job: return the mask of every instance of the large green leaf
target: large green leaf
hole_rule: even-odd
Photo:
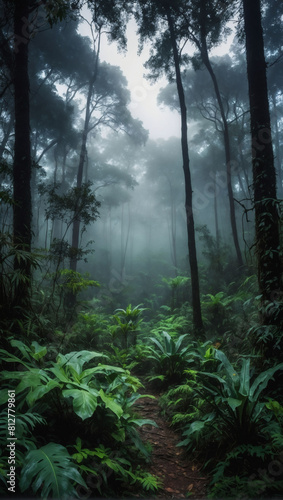
[[[30,451],[25,458],[25,464],[22,470],[19,485],[22,492],[26,491],[30,486],[34,492],[40,494],[42,498],[50,497],[59,499],[71,495],[75,495],[73,484],[75,482],[87,488],[85,482],[71,460],[71,458],[66,448],[59,444],[51,443],[39,449]]]
[[[110,365],[99,364],[98,366],[92,369],[92,373],[100,374],[119,373],[128,373],[122,368]],[[88,371],[89,370],[85,370],[86,375]]]
[[[71,352],[64,355],[60,353],[57,357],[57,363],[62,366],[72,366],[78,374],[81,374],[83,365],[88,362],[94,358],[107,358],[107,356],[97,352],[93,351],[82,350],[82,351]]]
[[[21,364],[24,366],[28,369],[30,368],[30,363],[28,364],[18,357],[12,354],[5,350],[1,349],[0,350],[0,354],[2,354],[1,359],[6,362]]]
[[[50,391],[57,387],[62,387],[61,383],[60,385],[56,380],[50,380],[45,384],[41,384],[36,387],[29,392],[26,399],[29,406],[31,406]]]
[[[102,389],[99,392],[99,394],[106,407],[108,408],[120,419],[123,413],[123,409],[120,405],[116,403],[113,397],[109,396],[106,395]]]
[[[32,344],[32,349],[30,353],[31,357],[38,361],[39,360],[47,354],[47,348],[44,346],[40,346],[37,341],[33,341]]]
[[[16,389],[17,393],[21,392],[27,388],[32,389],[38,386],[48,382],[50,380],[51,380],[47,374],[44,370],[40,370],[37,368],[32,368],[29,370],[21,373],[21,380],[19,384]]]
[[[17,347],[20,351],[24,357],[24,358],[28,360],[32,359],[30,357],[31,349],[21,341],[20,341],[16,339],[12,339],[11,342],[11,346],[13,347]]]
[[[198,372],[198,375],[201,376],[207,376],[214,379],[218,380],[223,386],[227,388],[227,383],[225,379],[224,379],[219,375],[215,373],[205,372]],[[214,388],[216,392],[219,392],[219,389],[216,387]]]
[[[178,339],[175,344],[176,352],[178,351],[183,341],[183,339],[187,337],[188,335],[189,334],[184,334],[182,335],[178,338]],[[188,349],[189,348],[184,348],[184,354]]]
[[[175,354],[175,343],[172,339],[168,332],[164,331],[162,332],[165,344],[165,352],[166,354],[171,356],[171,355]]]
[[[130,423],[132,423],[140,427],[144,425],[150,425],[158,428],[158,426],[154,420],[148,419],[135,419],[133,418],[128,421]]]
[[[75,389],[67,389],[62,391],[62,395],[66,398],[71,397],[73,398],[73,408],[75,413],[83,420],[92,416],[97,406],[97,397],[90,392],[82,389]]]
[[[239,376],[231,364],[226,356],[222,351],[218,350],[216,350],[215,353],[215,358],[219,360],[222,364],[227,374],[230,378],[233,384],[234,385],[239,383]]]
[[[244,396],[248,396],[249,395],[250,383],[250,360],[249,358],[247,359],[243,359],[242,364],[242,366],[240,374],[240,384],[239,393]]]
[[[258,398],[262,391],[267,387],[268,383],[273,376],[276,371],[281,370],[283,369],[283,363],[280,363],[269,369],[261,373],[260,374],[254,381],[250,389],[250,393],[249,395],[251,400],[256,402]]]
[[[241,400],[230,397],[226,399],[228,400],[227,401],[229,405],[232,409],[233,410],[235,411],[236,408],[242,405],[242,401]]]
[[[71,382],[71,381],[68,376],[65,372],[64,368],[61,366],[54,364],[54,366],[48,369],[48,370],[56,376],[61,382],[66,383]]]
[[[162,353],[166,352],[164,351],[164,347],[162,345],[156,338],[152,337],[150,337],[150,340],[155,343],[158,348],[159,348]],[[150,349],[154,352],[155,352],[151,347]]]

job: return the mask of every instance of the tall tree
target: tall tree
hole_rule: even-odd
[[[14,200],[13,211],[13,226],[14,244],[25,251],[30,252],[31,248],[32,233],[31,226],[32,211],[31,192],[31,145],[30,140],[29,83],[28,60],[29,33],[28,28],[23,22],[29,18],[29,14],[30,0],[15,0],[14,5],[14,73],[13,77],[14,89],[15,138],[13,170],[13,196]],[[20,281],[21,285],[16,292],[16,300],[18,305],[25,301],[31,276],[30,259],[15,259],[14,268],[25,275],[26,279]]]
[[[13,237],[15,248],[22,251],[21,258],[14,258],[14,269],[18,276],[14,286],[15,290],[14,302],[16,306],[22,306],[28,303],[31,280],[31,253],[32,231],[31,225],[32,215],[31,184],[32,163],[31,152],[30,125],[29,66],[28,62],[30,38],[34,33],[35,27],[30,17],[38,8],[42,7],[46,15],[46,24],[53,22],[67,13],[69,6],[65,0],[60,0],[56,6],[54,1],[48,3],[29,0],[14,0],[10,2],[6,0],[1,4],[1,10],[11,13],[13,20],[13,34],[12,39],[6,25],[1,32],[2,56],[6,66],[12,77],[14,96],[14,136],[13,179]],[[12,41],[13,46],[12,57],[13,64],[11,69],[9,47]]]
[[[169,6],[166,6],[166,13],[169,29],[174,61],[176,78],[176,82],[180,105],[181,121],[181,141],[183,162],[183,166],[185,181],[185,204],[187,228],[189,256],[190,264],[192,291],[193,319],[195,328],[202,331],[203,327],[201,311],[198,268],[196,248],[194,223],[193,208],[193,195],[190,168],[189,152],[188,145],[187,112],[183,85],[180,67],[180,55],[178,49],[174,26],[174,25]]]
[[[225,151],[225,157],[229,206],[230,217],[232,233],[238,264],[242,267],[243,261],[239,241],[236,220],[231,168],[231,151],[229,127],[219,84],[209,56],[209,49],[218,42],[220,37],[223,26],[229,17],[230,7],[234,2],[228,1],[221,2],[208,0],[186,0],[183,2],[181,1],[174,5],[174,9],[179,19],[180,26],[179,28],[182,33],[183,30],[183,40],[187,37],[195,44],[199,52],[194,60],[200,59],[206,68],[211,78],[220,112],[223,130],[223,135]]]
[[[246,42],[247,72],[248,76],[251,124],[254,204],[256,227],[256,237],[258,268],[258,279],[263,301],[263,319],[266,324],[278,321],[272,313],[273,309],[268,306],[279,296],[275,294],[282,293],[282,281],[280,255],[280,245],[278,203],[276,193],[276,175],[274,163],[270,118],[263,35],[261,15],[261,0],[255,0],[243,0],[244,23]]]
[[[187,113],[184,91],[180,68],[181,52],[178,46],[178,40],[175,28],[175,22],[174,13],[172,7],[168,1],[158,2],[157,1],[149,2],[145,0],[139,2],[141,9],[140,24],[139,31],[142,38],[148,38],[153,35],[157,35],[158,26],[166,24],[163,33],[156,37],[155,44],[156,49],[156,54],[149,59],[148,66],[156,72],[161,69],[165,70],[167,74],[171,78],[175,76],[179,102],[179,106],[181,117],[181,144],[185,182],[185,198],[186,220],[188,239],[189,258],[191,274],[193,317],[194,328],[201,334],[203,331],[200,297],[198,268],[195,237],[193,206],[193,195],[191,179],[189,153],[188,146]]]
[[[94,88],[98,72],[98,65],[100,50],[100,44],[101,36],[100,29],[99,27],[97,37],[97,49],[96,47],[94,38],[93,60],[91,65],[92,69],[88,84],[86,105],[85,110],[84,124],[82,134],[81,146],[77,173],[76,188],[81,189],[83,181],[83,174],[87,153],[87,139],[89,133],[99,122],[91,126],[90,122],[92,114],[96,107],[93,103]],[[72,241],[71,245],[73,250],[70,261],[70,269],[76,272],[77,264],[77,251],[79,247],[80,225],[80,219],[75,219],[73,224],[72,233]]]

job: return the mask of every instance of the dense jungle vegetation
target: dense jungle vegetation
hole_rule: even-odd
[[[158,393],[161,414],[180,437],[179,444],[207,478],[207,498],[283,498],[283,421],[282,196],[283,118],[282,95],[283,4],[278,0],[112,0],[1,0],[0,5],[0,151],[0,367],[0,495],[30,498],[154,497],[162,494],[162,478],[149,472],[153,445],[142,439],[141,427],[158,425],[152,419],[140,417],[135,403]],[[129,63],[133,71],[143,49],[148,55],[144,70],[152,83],[162,81],[157,102],[171,116],[179,115],[180,135],[153,138],[138,115],[140,107],[155,113],[145,102],[151,87],[130,86],[120,67],[103,60],[105,46],[125,53],[131,46],[130,30],[135,28],[140,50]],[[196,499],[193,489],[187,496]]]

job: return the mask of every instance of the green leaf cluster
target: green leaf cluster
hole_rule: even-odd
[[[213,421],[221,426],[221,431],[231,443],[237,444],[251,442],[258,436],[260,426],[264,420],[262,420],[265,404],[262,398],[263,393],[276,371],[283,370],[283,363],[278,364],[271,368],[262,372],[255,379],[252,375],[249,358],[243,358],[240,372],[233,366],[223,352],[219,350],[215,350],[215,359],[219,361],[218,373],[202,372],[198,372],[201,389],[213,411],[213,412],[206,415],[199,421],[191,423],[189,427],[182,433],[187,438],[181,442],[185,445],[191,444],[191,439],[195,432],[205,428],[207,422]]]

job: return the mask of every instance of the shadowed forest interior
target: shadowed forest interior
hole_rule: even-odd
[[[283,498],[283,358],[282,205],[283,183],[283,4],[278,0],[72,0],[1,0],[0,5],[0,182],[0,495],[27,498],[175,498],[211,499]]]

